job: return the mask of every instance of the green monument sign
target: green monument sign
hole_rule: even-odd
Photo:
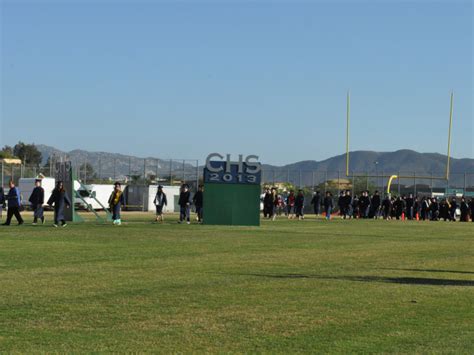
[[[75,177],[74,170],[70,161],[63,162],[57,162],[55,165],[54,175],[56,183],[62,180],[67,196],[71,202],[71,207],[64,210],[64,216],[66,221],[73,221],[75,222],[82,221],[82,219],[75,211],[74,200],[76,194],[74,188],[74,183]]]
[[[229,153],[224,161],[224,156],[217,153],[213,153],[208,156],[204,172],[204,224],[215,225],[233,225],[256,226],[260,226],[260,217],[261,165],[257,162],[258,157],[253,155],[247,156],[245,160],[240,154],[238,161],[231,161]],[[220,160],[211,160],[218,157]]]

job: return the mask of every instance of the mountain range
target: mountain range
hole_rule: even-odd
[[[350,166],[349,170],[356,173],[372,173],[377,172],[396,173],[400,172],[411,173],[415,173],[418,175],[441,174],[446,171],[447,156],[436,153],[421,153],[411,150],[404,149],[392,152],[356,151],[350,153]],[[320,161],[308,160],[310,161],[301,161],[280,167],[269,165],[264,165],[268,169],[277,169],[315,171],[319,172],[326,171],[330,171],[334,172],[338,171],[345,172],[346,168],[346,155],[342,154]],[[450,158],[450,169],[452,173],[457,173],[474,172],[474,159],[465,158],[461,159]]]
[[[196,174],[198,161],[169,160],[151,157],[145,158],[106,152],[91,152],[79,149],[65,152],[50,146],[38,144],[37,148],[42,154],[44,163],[52,156],[68,159],[74,163],[80,165],[86,162],[92,165],[96,173],[100,173],[101,177],[119,177],[132,174],[149,174],[169,176],[170,173],[174,175],[185,174]],[[445,175],[447,156],[436,153],[422,153],[405,149],[392,152],[358,151],[350,152],[350,171],[356,174],[395,174],[399,173],[422,176],[428,176],[432,174],[439,177]],[[322,173],[328,171],[335,177],[338,171],[345,175],[346,163],[346,155],[342,154],[321,161],[311,160],[300,161],[282,166],[269,165],[263,163],[264,175],[272,174],[274,179],[283,180],[289,175],[300,171],[304,173],[304,182],[308,182],[307,172]],[[474,174],[474,159],[470,158],[457,159],[452,157],[449,164],[452,175]]]

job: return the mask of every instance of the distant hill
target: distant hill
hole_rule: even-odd
[[[435,153],[420,153],[410,150],[401,150],[393,152],[355,151],[350,153],[349,171],[355,175],[385,175],[426,176],[440,177],[445,175],[446,169],[447,156]],[[302,161],[282,166],[264,165],[266,181],[291,181],[299,185],[301,175],[301,184],[307,186],[319,183],[328,179],[344,178],[346,170],[346,156],[343,154],[320,161]],[[468,173],[466,184],[474,187],[474,159],[456,159],[450,158],[450,184],[460,187],[464,185],[464,173]],[[433,181],[433,186],[445,186],[444,180]],[[430,184],[430,180],[418,180],[416,184]],[[413,182],[405,179],[403,183],[412,184]]]
[[[394,152],[355,151],[350,153],[350,171],[359,174],[373,173],[396,174],[415,174],[419,176],[424,175],[428,176],[432,173],[436,176],[441,176],[445,173],[446,165],[446,155],[434,153],[420,153],[410,150],[399,150]],[[42,145],[36,145],[42,153],[44,164],[50,155],[69,159],[76,164],[90,163],[96,172],[100,171],[102,177],[112,177],[115,170],[115,177],[129,175],[129,171],[133,174],[142,174],[145,168],[147,174],[154,174],[158,171],[158,176],[168,176],[170,172],[170,161],[157,158],[145,158],[147,164],[144,164],[144,158],[120,154],[101,152],[91,152],[84,150],[76,150],[65,152],[50,146]],[[339,170],[341,178],[345,173],[345,154],[319,161],[311,160],[297,162],[282,166],[263,164],[266,181],[285,181],[290,173],[290,180],[297,181],[300,170],[303,184],[312,184],[312,172],[321,177],[327,170],[330,178],[336,178]],[[461,179],[461,174],[468,173],[474,173],[474,159],[457,159],[451,158],[451,172],[456,180]],[[173,161],[171,168],[171,174],[179,176],[183,174],[183,161]],[[184,174],[195,175],[196,169],[195,163],[187,160],[184,165]]]
[[[372,173],[379,172],[391,173],[406,172],[415,173],[418,175],[428,175],[432,172],[439,175],[446,171],[447,156],[436,153],[421,153],[411,150],[399,150],[394,152],[355,151],[350,153],[350,166],[349,170],[359,174],[368,172]],[[265,165],[265,168],[271,170],[294,170],[315,171],[319,172],[328,171],[335,172],[340,171],[345,173],[346,167],[346,156],[343,154],[320,161],[302,161],[282,166]],[[452,173],[474,173],[474,159],[458,159],[450,158],[450,168]]]
[[[183,172],[183,161],[173,161],[150,157],[144,158],[128,155],[104,152],[92,152],[78,149],[67,152],[46,145],[38,144],[37,147],[42,154],[43,164],[46,163],[49,157],[54,157],[72,161],[76,165],[80,166],[87,162],[93,167],[95,172],[104,178],[109,177],[115,177],[119,178],[128,175],[143,175],[144,169],[147,175],[150,174],[156,175],[157,171],[159,176],[169,176],[170,172],[174,175],[182,176]],[[185,174],[196,174],[196,163],[192,161],[184,161],[184,170]]]

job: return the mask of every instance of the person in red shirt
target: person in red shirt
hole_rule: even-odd
[[[295,194],[293,190],[290,190],[290,192],[287,198],[286,205],[287,203],[287,209],[288,219],[290,219],[294,218],[295,208],[295,201],[296,199]]]

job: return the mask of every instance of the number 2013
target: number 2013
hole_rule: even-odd
[[[227,173],[222,175],[221,179],[219,173],[211,173],[210,176],[210,181],[214,181],[218,182],[222,180],[222,181],[227,182],[233,182],[234,178],[232,174]],[[244,183],[256,183],[256,176],[252,175],[247,175],[245,176],[239,173],[236,177],[237,178],[237,182]]]

